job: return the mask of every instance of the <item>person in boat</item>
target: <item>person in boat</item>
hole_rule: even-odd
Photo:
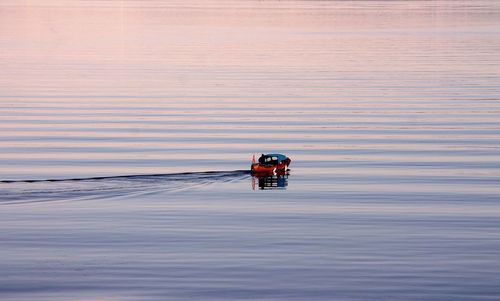
[[[279,162],[277,156],[275,160],[273,160],[273,156],[271,155],[267,155],[261,154],[260,158],[258,160],[259,163],[265,165],[265,164],[270,165],[277,165]]]

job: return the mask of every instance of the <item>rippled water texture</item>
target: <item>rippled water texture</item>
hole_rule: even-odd
[[[500,5],[498,1],[110,1],[2,0],[0,10],[0,300],[499,300],[500,294]],[[292,158],[290,175],[268,179],[252,178],[247,170],[253,153],[283,152]]]

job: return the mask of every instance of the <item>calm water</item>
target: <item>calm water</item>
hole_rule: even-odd
[[[57,1],[0,1],[0,300],[430,300],[499,300],[500,291],[500,4],[495,1]],[[289,177],[264,183],[248,175],[251,156],[263,152],[283,152],[293,159]]]

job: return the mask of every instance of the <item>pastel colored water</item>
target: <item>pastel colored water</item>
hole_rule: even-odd
[[[4,1],[0,5],[0,300],[499,300],[500,290],[500,4],[496,1],[61,1]],[[252,178],[247,171],[252,155],[263,152],[282,152],[293,158],[289,177],[265,181]]]

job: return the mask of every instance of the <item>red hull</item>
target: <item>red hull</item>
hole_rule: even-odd
[[[286,172],[291,161],[288,157],[287,159],[278,164],[274,165],[267,164],[253,163],[251,166],[251,172],[254,174],[269,174],[269,175]]]

